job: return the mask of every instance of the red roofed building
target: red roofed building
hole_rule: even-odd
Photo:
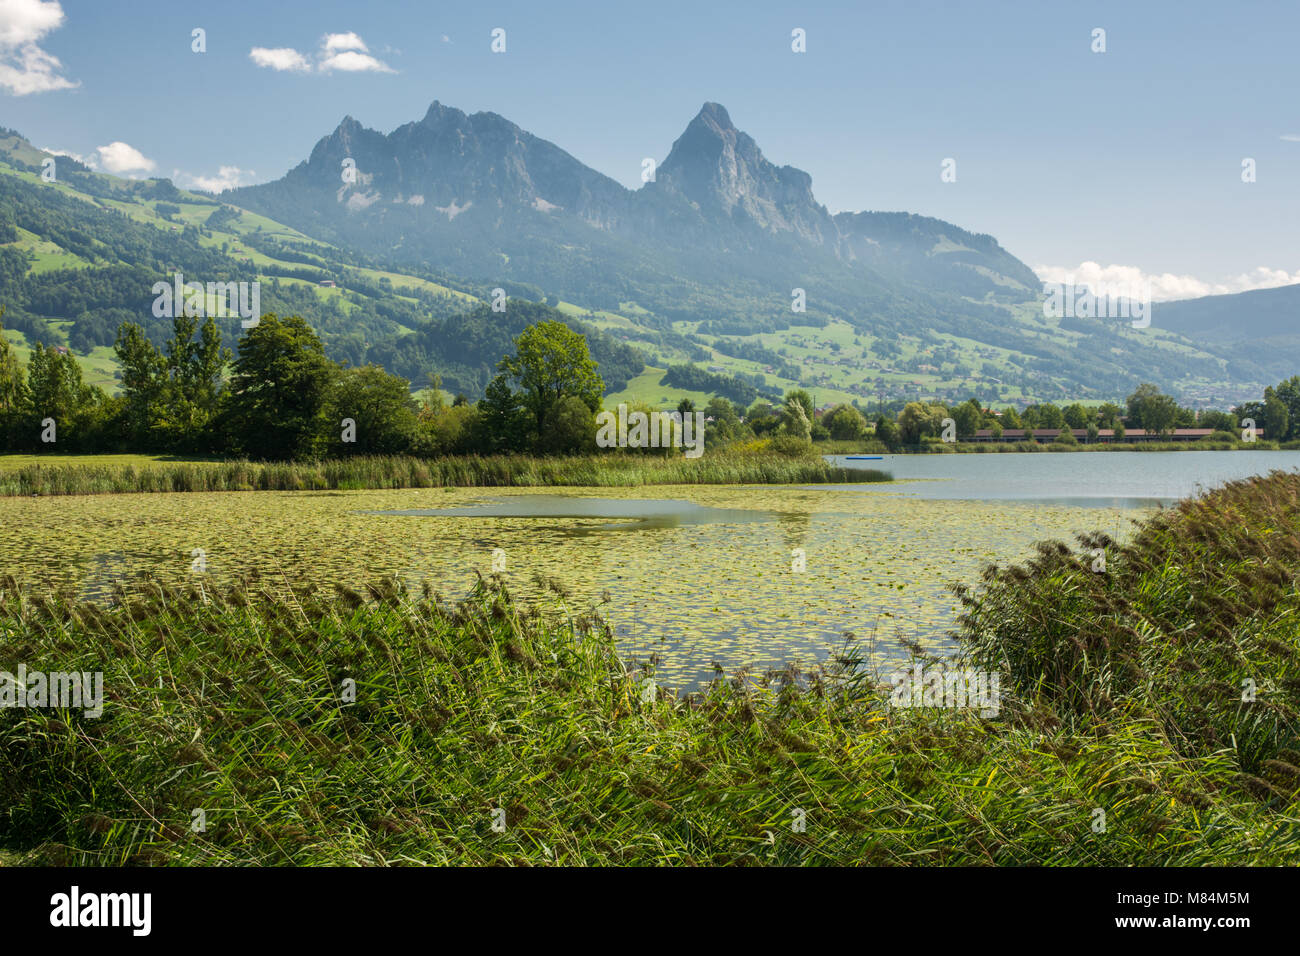
[[[1210,436],[1214,430],[1207,428],[1179,428],[1166,435],[1135,428],[1126,430],[1121,438],[1116,439],[1112,429],[1099,429],[1095,442],[1106,443],[1116,441],[1127,443],[1134,443],[1154,441],[1196,441]],[[1026,429],[1003,429],[1001,438],[994,438],[991,429],[979,429],[969,438],[962,440],[976,442],[1018,442],[1026,440]],[[1064,429],[1052,428],[1037,428],[1032,430],[1033,439],[1040,442],[1053,442]],[[1075,439],[1082,443],[1089,443],[1088,430],[1075,428],[1070,430]],[[1255,434],[1257,438],[1264,438],[1264,431],[1257,427]]]

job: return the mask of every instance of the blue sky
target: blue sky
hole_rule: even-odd
[[[1086,261],[1103,267],[1096,277],[1154,276],[1157,299],[1300,281],[1300,68],[1296,54],[1300,3],[950,3],[602,3],[256,2],[190,3],[177,0],[0,0],[0,125],[16,128],[39,146],[73,152],[113,171],[171,176],[181,185],[266,181],[283,175],[347,114],[383,132],[422,116],[433,99],[469,111],[494,110],[631,188],[639,185],[642,157],[662,158],[705,100],[720,101],[771,160],[809,171],[815,193],[831,210],[908,210],[990,234],[1045,276],[1087,275]],[[207,53],[191,52],[191,30],[206,30]],[[491,30],[506,30],[506,53],[491,53]],[[791,30],[806,30],[807,52],[791,52]],[[941,162],[956,159],[956,182],[940,182]],[[1242,183],[1244,158],[1256,160],[1256,182]],[[1105,29],[1106,53],[1093,53],[1093,29]]]

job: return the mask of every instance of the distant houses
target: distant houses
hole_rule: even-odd
[[[1116,439],[1113,429],[1099,429],[1095,440],[1089,439],[1087,429],[1071,428],[1070,432],[1076,440],[1082,443],[1107,443],[1115,441],[1130,443],[1157,441],[1195,441],[1212,435],[1214,430],[1206,428],[1178,428],[1165,435],[1138,428],[1125,430],[1120,438]],[[1026,440],[1026,429],[1003,429],[1000,437],[994,437],[992,429],[978,429],[972,437],[961,440],[972,442],[1018,442]],[[1040,442],[1053,442],[1065,428],[1036,428],[1031,430],[1033,439]],[[1264,430],[1256,428],[1255,433],[1257,438],[1263,438]]]

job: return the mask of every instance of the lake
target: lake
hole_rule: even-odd
[[[1065,503],[1085,507],[1107,506],[1138,507],[1166,504],[1232,480],[1270,472],[1275,469],[1290,471],[1300,468],[1300,451],[1260,451],[1239,451],[1024,453],[964,453],[929,455],[886,455],[879,461],[852,461],[840,456],[823,456],[830,462],[852,468],[877,468],[891,473],[896,481],[880,489],[922,498],[998,501],[1009,500]]]
[[[0,499],[0,568],[25,579],[68,587],[87,598],[101,598],[142,570],[172,582],[198,579],[222,584],[256,574],[266,587],[360,585],[392,573],[415,585],[424,579],[449,599],[459,597],[491,569],[496,548],[505,555],[505,583],[515,594],[555,602],[556,612],[578,614],[596,607],[609,621],[627,659],[658,657],[664,684],[689,689],[712,676],[715,662],[726,672],[825,659],[847,631],[878,661],[902,659],[901,636],[939,652],[950,649],[955,606],[950,585],[975,582],[985,564],[1022,561],[1036,542],[1099,530],[1121,539],[1158,503],[1235,477],[1300,466],[1300,452],[1109,453],[891,456],[882,462],[846,463],[885,468],[901,480],[892,485],[792,486],[662,486],[632,489],[423,489],[387,491],[148,494]],[[204,574],[194,575],[195,548],[203,550]]]

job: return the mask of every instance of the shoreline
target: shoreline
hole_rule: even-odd
[[[446,487],[633,487],[651,485],[761,485],[873,483],[893,480],[887,472],[832,465],[819,456],[795,458],[772,455],[721,453],[692,460],[644,456],[533,457],[529,456],[468,456],[424,459],[404,456],[352,458],[299,463],[238,460],[173,461],[152,459],[98,462],[95,456],[70,456],[64,463],[55,458],[8,467],[0,456],[0,497],[189,492],[375,490]]]
[[[958,442],[947,444],[935,442],[920,446],[901,446],[891,450],[875,442],[859,443],[869,446],[833,451],[817,451],[821,455],[829,457],[842,457],[859,454],[902,455],[1005,454],[1064,453],[1089,452],[1121,452],[1268,451],[1296,451],[1299,447],[1284,447],[1281,443],[1261,440],[1252,443],[1200,442],[1083,443],[1073,445],[1057,443],[972,443]]]

